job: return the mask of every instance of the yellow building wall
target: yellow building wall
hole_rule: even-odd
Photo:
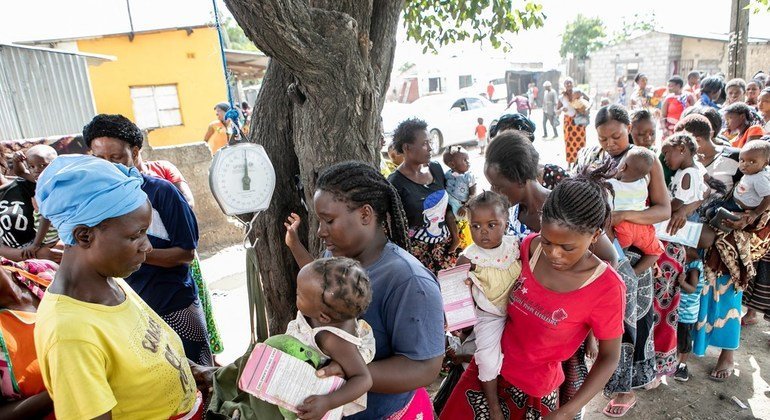
[[[214,28],[196,28],[189,36],[185,30],[176,30],[136,35],[133,41],[129,41],[128,36],[114,36],[96,39],[78,40],[78,49],[83,52],[117,56],[117,61],[104,63],[98,66],[88,66],[97,113],[123,114],[135,121],[129,87],[156,85],[177,84],[182,125],[155,129],[149,132],[148,138],[151,146],[165,146],[202,141],[209,123],[216,118],[214,107],[218,102],[227,102],[227,93],[217,33]]]

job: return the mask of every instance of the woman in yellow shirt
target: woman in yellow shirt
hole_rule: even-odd
[[[216,113],[217,119],[213,121],[209,124],[207,132],[204,137],[204,143],[205,141],[208,145],[213,156],[219,149],[227,145],[228,143],[227,123],[225,119],[225,115],[230,109],[230,105],[224,102],[216,105],[214,109]]]
[[[180,339],[168,325],[144,303],[122,279],[138,269],[152,249],[146,234],[152,219],[152,209],[141,187],[142,180],[137,171],[90,156],[66,155],[54,160],[38,181],[36,197],[42,214],[52,222],[66,246],[59,271],[39,305],[34,339],[44,383],[54,403],[57,419],[114,418],[191,418],[201,410],[202,403],[193,373],[208,372],[188,362]]]

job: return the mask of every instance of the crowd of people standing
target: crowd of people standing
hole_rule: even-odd
[[[313,256],[299,240],[300,216],[287,214],[285,242],[301,269],[297,281],[297,316],[285,332],[323,356],[319,376],[344,376],[348,381],[331,394],[307,398],[297,409],[299,419],[320,419],[329,410],[342,406],[347,419],[447,419],[582,418],[586,404],[601,392],[610,399],[602,413],[621,418],[636,406],[639,390],[658,387],[664,377],[689,381],[688,356],[704,356],[708,347],[722,349],[707,379],[730,381],[742,331],[770,312],[770,95],[763,73],[750,80],[672,76],[657,107],[646,77],[640,74],[628,108],[619,104],[603,105],[592,119],[600,144],[585,146],[590,99],[567,78],[560,91],[543,84],[544,135],[547,122],[557,135],[556,115],[562,114],[568,169],[543,163],[533,144],[537,125],[522,113],[504,114],[489,131],[483,173],[492,190],[479,191],[467,150],[456,145],[442,151],[443,166],[435,160],[425,121],[406,119],[397,127],[383,172],[365,162],[341,162],[319,171],[312,205],[325,251]],[[98,115],[84,127],[83,138],[92,155],[62,155],[41,145],[13,157],[17,178],[0,175],[2,244],[0,258],[0,418],[164,418],[202,418],[216,369],[212,354],[221,350],[197,260],[198,230],[191,190],[177,168],[168,162],[142,160],[142,132],[121,115]],[[475,326],[447,332],[438,273],[459,266],[468,267],[468,283],[478,321]],[[224,116],[229,108],[221,103],[206,138],[213,152],[227,143]],[[449,371],[435,397],[426,391],[444,369]],[[676,234],[696,226],[695,241]]]

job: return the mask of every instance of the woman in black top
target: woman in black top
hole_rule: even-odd
[[[426,123],[418,119],[409,119],[400,123],[394,134],[393,143],[396,150],[404,156],[404,161],[388,179],[398,192],[407,216],[411,246],[410,252],[430,270],[435,273],[440,270],[454,266],[458,255],[459,240],[456,221],[451,209],[448,205],[448,194],[445,189],[446,182],[443,171],[439,163],[431,161],[431,145]]]

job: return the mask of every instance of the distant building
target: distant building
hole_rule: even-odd
[[[115,113],[122,114],[133,120],[141,128],[147,130],[149,143],[153,146],[164,146],[202,141],[210,122],[216,118],[214,108],[217,103],[227,101],[227,87],[224,75],[217,31],[211,26],[202,25],[190,27],[162,29],[76,38],[35,41],[33,43],[59,49],[104,54],[116,57],[115,61],[96,67],[88,67],[97,113]],[[226,50],[226,58],[235,76],[260,77],[266,68],[268,59],[263,54],[256,52]]]
[[[684,77],[694,69],[706,74],[726,73],[728,57],[727,52],[729,38],[725,35],[714,34],[698,36],[657,31],[653,31],[618,43],[613,44],[591,53],[587,78],[593,92],[603,96],[607,94],[614,95],[617,89],[618,79],[623,78],[627,86],[631,85],[636,75],[641,72],[647,76],[651,86],[664,87],[671,76],[677,74]],[[770,39],[750,38],[749,43],[747,74],[743,77],[750,77],[758,70],[768,71],[770,64]]]

